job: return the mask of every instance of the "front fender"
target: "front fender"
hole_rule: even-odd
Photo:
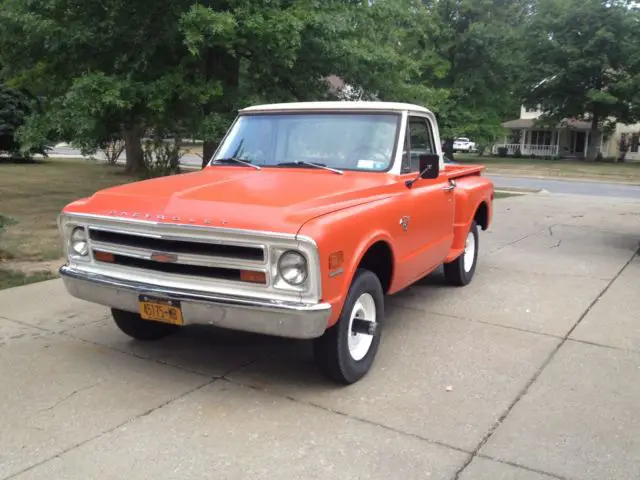
[[[339,317],[350,286],[358,266],[370,247],[380,241],[386,242],[391,251],[392,257],[395,258],[393,237],[391,227],[395,224],[393,211],[398,208],[396,203],[387,199],[332,213],[312,220],[304,225],[298,233],[314,239],[318,247],[320,262],[322,289],[322,302],[332,304],[332,314],[328,321],[328,327],[334,325]],[[329,266],[329,260],[332,255],[342,256],[342,263],[338,266]]]

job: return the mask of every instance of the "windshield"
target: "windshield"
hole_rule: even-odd
[[[391,167],[398,129],[400,124],[400,115],[391,113],[314,113],[296,114],[269,113],[244,115],[239,116],[214,158],[213,161],[233,158],[261,166],[305,166],[296,162],[310,162],[341,170],[385,171]]]

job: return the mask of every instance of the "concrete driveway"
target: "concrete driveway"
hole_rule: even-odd
[[[481,235],[481,260],[473,284],[461,289],[445,287],[438,272],[389,301],[389,314],[379,357],[369,376],[350,388],[337,388],[319,376],[312,365],[309,344],[192,327],[175,337],[156,344],[135,344],[117,330],[105,309],[70,298],[58,280],[0,292],[0,478],[39,479],[385,479],[538,480],[551,479],[640,479],[640,259],[635,256],[640,236],[640,201],[540,194],[497,200],[494,227]]]

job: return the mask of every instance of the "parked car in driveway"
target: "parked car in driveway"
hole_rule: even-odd
[[[158,340],[193,322],[288,338],[313,339],[315,359],[321,372],[342,385],[356,382],[370,370],[380,345],[385,319],[385,297],[402,290],[444,264],[445,279],[452,285],[464,286],[473,280],[479,249],[479,231],[488,229],[492,219],[493,183],[481,175],[483,166],[444,164],[436,118],[431,111],[418,105],[378,102],[314,102],[252,106],[240,111],[208,166],[201,171],[141,181],[106,189],[67,205],[58,219],[68,259],[60,271],[70,295],[110,307],[115,323],[126,334],[138,340]]]
[[[453,152],[474,152],[477,150],[475,142],[470,141],[470,139],[465,137],[455,138],[453,145]]]

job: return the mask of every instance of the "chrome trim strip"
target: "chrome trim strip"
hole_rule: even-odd
[[[95,220],[115,223],[125,225],[138,225],[150,227],[158,227],[170,230],[178,230],[183,229],[203,233],[208,237],[213,236],[218,234],[224,237],[239,235],[244,237],[251,236],[259,238],[272,238],[286,240],[295,240],[297,236],[296,234],[281,233],[269,231],[263,231],[238,229],[223,227],[218,227],[211,225],[193,225],[193,224],[161,222],[123,216],[115,216],[95,214],[75,213],[64,213],[60,216],[66,217],[75,221],[88,221]],[[132,233],[128,230],[123,230],[122,233]],[[92,228],[95,226],[89,223]]]
[[[70,294],[78,298],[114,308],[135,312],[139,311],[138,296],[146,294],[180,301],[186,323],[203,323],[230,329],[291,338],[317,338],[325,332],[332,308],[327,303],[308,304],[270,300],[260,300],[243,297],[182,289],[162,287],[156,285],[113,278],[103,275],[84,272],[65,265],[59,269],[65,285]]]

